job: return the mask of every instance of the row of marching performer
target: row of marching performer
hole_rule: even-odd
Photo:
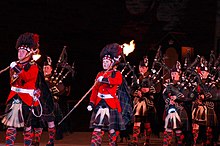
[[[175,140],[178,145],[196,145],[199,136],[203,140],[203,144],[208,145],[212,145],[217,142],[219,131],[215,131],[218,125],[216,111],[218,110],[216,104],[218,104],[219,98],[219,59],[211,59],[208,63],[204,58],[198,55],[194,62],[190,64],[186,64],[184,69],[181,69],[181,65],[178,61],[171,69],[165,64],[164,59],[160,57],[161,55],[156,54],[151,70],[148,69],[148,58],[146,57],[140,62],[139,67],[140,76],[138,79],[133,76],[133,80],[131,86],[126,85],[124,78],[119,69],[121,57],[123,60],[123,46],[116,44],[105,45],[100,54],[100,58],[103,66],[103,71],[99,72],[95,80],[90,98],[90,102],[87,108],[89,111],[93,111],[91,117],[90,126],[93,130],[91,141],[91,145],[101,145],[104,131],[108,131],[109,137],[109,145],[116,145],[118,133],[126,130],[126,124],[129,120],[133,122],[133,133],[131,141],[128,145],[131,146],[137,146],[139,143],[139,138],[142,131],[143,131],[145,138],[143,145],[150,145],[150,138],[153,128],[159,126],[155,119],[160,119],[157,114],[156,106],[161,106],[165,105],[163,117],[160,118],[164,120],[164,133],[163,146],[170,145],[175,134]],[[163,102],[156,103],[160,105],[155,105],[155,98],[163,98]],[[134,96],[132,104],[126,97],[130,95]],[[134,70],[130,65],[125,62],[129,69]],[[161,95],[153,96],[158,93]],[[199,130],[200,129],[205,129],[205,131]],[[163,89],[160,85],[164,85]]]
[[[169,71],[171,75],[169,80],[165,83],[165,88],[162,94],[165,102],[165,120],[164,145],[168,145],[171,144],[172,137],[175,132],[176,140],[178,145],[186,144],[187,145],[195,145],[199,143],[198,136],[200,136],[202,145],[215,145],[218,140],[219,131],[216,130],[219,126],[216,113],[219,112],[216,105],[218,105],[219,99],[219,59],[213,59],[211,55],[209,63],[205,58],[198,55],[194,62],[190,64],[185,64],[185,69],[182,69],[180,62],[177,61],[176,65]]]
[[[216,60],[213,53],[208,63],[205,58],[198,55],[194,62],[190,64],[185,64],[185,68],[183,70],[179,61],[171,68],[167,66],[162,58],[155,57],[153,64],[152,72],[148,71],[148,58],[146,57],[139,63],[139,70],[141,74],[139,79],[134,81],[131,87],[133,90],[132,94],[134,97],[134,120],[133,135],[132,142],[128,145],[135,146],[139,144],[138,138],[141,132],[141,124],[143,124],[145,135],[145,141],[144,145],[149,145],[150,135],[154,126],[152,124],[156,124],[156,119],[161,119],[156,116],[156,110],[154,102],[154,98],[163,98],[165,105],[163,117],[164,123],[164,131],[163,146],[171,145],[174,134],[177,145],[195,145],[201,142],[205,145],[213,145],[217,143],[218,139],[219,131],[217,130],[219,126],[218,122],[219,118],[218,112],[219,112],[218,106],[214,106],[219,104],[219,68],[219,57]],[[164,89],[160,96],[154,96],[160,89],[157,85],[163,82]],[[200,136],[201,141],[197,140]],[[157,104],[163,105],[163,102]]]
[[[23,128],[24,144],[25,146],[36,145],[36,146],[40,144],[40,138],[44,127],[48,127],[48,141],[47,146],[53,146],[55,138],[56,132],[56,113],[61,111],[56,109],[58,105],[54,101],[54,95],[60,91],[58,86],[55,91],[51,87],[48,80],[46,80],[50,74],[48,74],[48,65],[50,66],[49,71],[51,71],[51,64],[46,64],[43,69],[36,63],[36,59],[34,57],[39,51],[39,35],[37,34],[27,32],[19,36],[16,43],[16,48],[18,51],[18,61],[13,61],[10,65],[11,90],[7,99],[5,113],[3,117],[2,122],[6,128],[6,145],[11,146],[15,144],[16,136],[18,128]]]

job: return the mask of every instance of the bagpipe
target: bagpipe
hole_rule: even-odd
[[[210,57],[209,61],[207,61],[203,58],[205,57],[200,57],[198,54],[194,61],[194,62],[189,65],[183,73],[182,76],[182,80],[186,87],[189,87],[195,89],[193,90],[198,90],[198,86],[201,89],[207,100],[215,101],[219,101],[220,99],[220,88],[219,83],[220,75],[219,77],[220,65],[220,56],[216,59],[213,50],[210,55]],[[198,68],[199,65],[201,65],[208,68],[207,69],[207,70],[209,73],[205,81],[202,81],[201,75],[200,72],[201,72]],[[217,87],[216,93],[213,94],[213,92],[211,95],[212,89],[212,87]]]
[[[151,70],[152,74],[149,76],[150,84],[150,85],[154,87],[155,86],[159,83],[160,83],[165,80],[166,75],[167,76],[170,77],[170,68],[166,65],[164,59],[165,61],[166,56],[164,54],[163,56],[160,49],[161,47],[160,45],[159,47],[153,61]]]
[[[209,81],[208,82],[212,80],[215,80],[217,84],[218,82],[219,84],[220,78],[220,56],[219,54],[218,58],[216,58],[213,51],[212,51],[210,55],[210,59],[208,65],[208,67],[210,71],[208,77]]]
[[[209,69],[209,73],[205,83],[208,86],[215,86],[217,90],[216,91],[216,92],[212,94],[213,96],[211,100],[214,101],[220,101],[220,54],[219,54],[217,59],[214,53],[214,51],[212,51],[210,55],[210,59],[208,65]]]
[[[168,75],[169,77],[170,75],[170,68],[166,65],[164,59],[165,61],[166,56],[163,56],[163,58],[160,50],[160,48],[159,48],[155,57],[152,67],[152,69],[151,69],[153,74],[151,78],[152,78],[153,81],[151,81],[155,84],[156,84],[162,81],[163,79],[164,81],[164,77]],[[154,69],[157,67],[155,67],[157,64],[159,69],[158,70]],[[163,71],[162,75],[161,76],[161,71]],[[156,83],[155,81],[156,79]]]
[[[170,70],[168,66],[165,64],[164,60],[166,56],[162,56],[161,49],[160,51],[161,46],[158,47],[160,48],[158,48],[153,61],[151,71],[150,69],[149,75],[146,76],[140,81],[137,77],[134,71],[134,66],[132,67],[129,63],[128,66],[130,68],[130,72],[128,73],[132,73],[132,80],[131,87],[134,89],[132,90],[137,90],[147,85],[149,87],[153,87],[153,88],[159,84],[163,79],[164,81],[164,77],[170,74]]]
[[[196,88],[197,84],[197,80],[199,80],[201,84],[201,79],[199,75],[195,70],[196,70],[196,65],[197,67],[200,62],[200,58],[201,58],[198,54],[194,61],[190,64],[188,63],[190,62],[185,62],[184,65],[185,69],[182,73],[181,78],[181,85],[184,86],[185,89],[190,88]]]
[[[75,74],[75,68],[74,63],[75,65],[74,61],[71,66],[67,61],[68,61],[68,58],[66,50],[66,46],[65,45],[59,57],[59,59],[57,63],[56,62],[56,67],[53,72],[52,76],[51,76],[49,81],[52,86],[51,88],[50,88],[54,96],[55,95],[68,95],[70,91],[70,86],[66,86],[64,84],[64,80],[68,77],[73,78]],[[68,89],[66,88],[68,87]]]
[[[132,65],[128,62],[125,63],[121,63],[121,64],[123,67],[123,69],[121,71],[122,74],[126,80],[127,82],[129,80],[131,85],[129,86],[132,86],[134,82],[138,80],[135,72],[135,67],[137,66]]]
[[[179,84],[177,87],[173,85],[171,75],[171,68],[169,68],[166,64],[164,60],[165,60],[166,56],[163,56],[163,58],[159,48],[156,55],[151,69],[153,74],[151,77],[152,83],[153,86],[157,84],[157,83],[161,83],[161,81],[164,81],[162,85],[166,88],[167,92],[172,93],[179,96],[183,97],[183,96],[180,90],[185,89],[183,90],[187,89],[192,88],[193,82],[195,82],[195,77],[191,77],[189,71],[197,65],[200,57],[199,55],[192,64],[188,65],[189,61],[189,58],[186,59],[184,63],[184,66],[187,66],[186,72],[181,72],[180,75],[180,79]],[[181,66],[180,62],[176,61],[179,63],[177,63],[181,71]],[[154,66],[157,66],[158,69],[154,69],[157,68]]]

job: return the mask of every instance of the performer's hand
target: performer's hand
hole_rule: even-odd
[[[12,69],[17,73],[20,73],[22,69],[17,65],[17,62],[13,61],[15,62],[11,62],[10,67]]]
[[[11,62],[10,67],[10,68],[14,68],[17,64],[15,61],[13,62]]]
[[[174,95],[175,96],[171,96],[171,98],[173,101],[176,100],[177,97]]]
[[[204,100],[205,97],[204,94],[200,94],[202,95],[199,95],[199,99]]]
[[[212,96],[210,92],[205,92],[204,94],[207,100],[207,98],[212,98]]]
[[[39,98],[41,94],[41,90],[40,89],[36,89],[35,91],[34,89],[34,96],[38,98]]]
[[[155,87],[151,86],[150,89],[151,94],[152,93],[156,93],[156,91]]]
[[[142,97],[142,92],[138,90],[137,95],[140,97]]]
[[[87,110],[90,111],[92,111],[94,106],[94,105],[91,101],[87,107]]]
[[[88,105],[87,108],[88,111],[92,111],[93,109],[91,105]]]
[[[169,104],[171,105],[175,105],[175,101],[171,99]]]
[[[103,76],[99,76],[97,80],[98,82],[102,82]]]

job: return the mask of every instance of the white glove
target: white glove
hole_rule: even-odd
[[[99,76],[97,80],[98,82],[102,82],[102,80],[104,77],[103,76]]]
[[[10,68],[14,68],[17,64],[15,61],[13,62],[11,62],[10,67]]]
[[[88,105],[87,108],[88,111],[92,111],[92,109],[93,109],[91,105]]]

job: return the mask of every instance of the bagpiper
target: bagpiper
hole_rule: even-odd
[[[148,70],[148,57],[144,56],[143,60],[141,60],[139,64],[139,68],[140,76],[138,80],[132,83],[131,89],[131,93],[134,98],[133,104],[134,104],[133,110],[134,120],[132,142],[127,145],[132,146],[137,146],[138,144],[138,138],[141,132],[141,124],[143,124],[144,125],[145,141],[144,145],[146,146],[149,145],[150,138],[151,132],[152,134],[151,123],[155,120],[156,110],[156,109],[154,105],[154,97],[153,95],[156,91],[154,87],[152,86],[151,81],[151,74]]]
[[[214,104],[212,100],[213,96],[213,95],[217,93],[217,89],[215,85],[211,82],[207,82],[208,80],[209,71],[204,57],[201,57],[199,66],[197,66],[196,70],[198,74],[198,96],[194,103],[193,104],[192,119],[193,125],[194,145],[196,145],[199,132],[199,128],[203,126],[204,127],[206,132],[204,133],[200,133],[203,135],[202,140],[203,144],[210,145],[214,144],[213,143],[213,131],[212,127],[216,126],[217,122],[216,114],[214,108]]]
[[[175,65],[173,67],[170,72],[172,78],[167,80],[167,83],[165,83],[165,87],[166,87],[163,92],[163,96],[165,103],[165,108],[164,117],[165,123],[164,127],[165,129],[164,131],[163,146],[166,146],[171,145],[173,134],[175,134],[177,145],[180,146],[182,145],[183,137],[184,139],[183,131],[188,129],[189,127],[189,123],[187,113],[184,107],[184,102],[186,98],[181,87],[180,79],[182,71],[181,70],[181,65],[179,61],[177,61]]]

